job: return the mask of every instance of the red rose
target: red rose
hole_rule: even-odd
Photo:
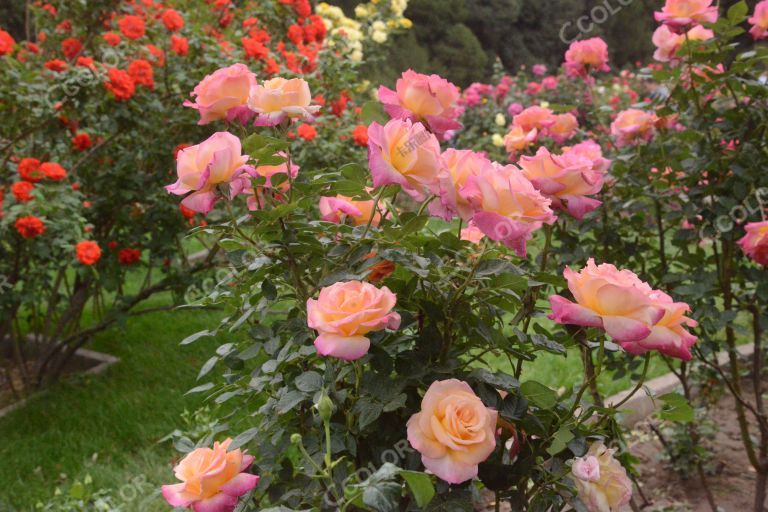
[[[85,68],[95,69],[94,64],[94,59],[91,57],[79,56],[76,61],[76,65],[79,67],[87,67]]]
[[[98,262],[101,256],[101,250],[97,243],[92,241],[81,241],[76,246],[76,256],[79,262],[85,265],[93,265]]]
[[[113,32],[107,32],[102,36],[106,43],[113,47],[118,45],[121,41],[121,36]]]
[[[124,101],[130,99],[135,92],[135,84],[133,78],[125,71],[114,68],[110,68],[108,71],[108,75],[109,81],[104,84],[106,89],[112,93],[117,101]]]
[[[122,265],[132,265],[136,263],[140,260],[141,256],[141,251],[138,249],[126,248],[119,251],[118,256],[118,262]]]
[[[175,53],[180,56],[184,56],[188,55],[189,49],[189,44],[187,38],[181,36],[171,35],[171,50]]]
[[[68,60],[73,60],[81,51],[83,47],[81,42],[75,38],[71,37],[62,41],[61,46],[62,52]]]
[[[118,22],[118,26],[123,35],[129,39],[135,40],[145,36],[145,25],[144,21],[141,17],[133,15],[125,15]]]
[[[67,171],[63,167],[57,163],[51,162],[44,162],[40,167],[41,172],[49,179],[56,181],[60,181],[67,177]]]
[[[317,135],[317,130],[312,125],[306,124],[302,124],[297,128],[297,132],[300,137],[307,141],[311,141],[315,139]]]
[[[184,20],[180,13],[173,9],[167,9],[162,13],[161,19],[167,30],[174,32],[180,30],[184,25]]]
[[[17,170],[22,179],[22,180],[34,183],[41,181],[43,178],[40,168],[41,163],[38,159],[32,158],[24,158],[19,162]]]
[[[153,69],[150,63],[146,60],[142,59],[132,61],[128,68],[128,73],[135,83],[146,87],[153,90],[155,85],[153,77]]]
[[[85,151],[92,147],[92,141],[90,135],[84,132],[81,132],[74,136],[71,140],[73,147],[78,151]]]
[[[358,125],[353,129],[352,136],[353,140],[356,145],[364,147],[368,147],[368,130],[367,126],[363,125]]]
[[[66,70],[68,66],[63,60],[57,59],[53,59],[48,61],[44,64],[44,67],[52,71],[57,72],[62,72]]]
[[[43,234],[45,230],[45,225],[40,219],[34,216],[25,216],[16,220],[15,227],[20,236],[26,239],[30,239]]]
[[[35,188],[33,184],[29,182],[25,181],[21,181],[11,184],[11,191],[17,201],[21,203],[30,201],[32,200],[31,191]]]
[[[13,48],[15,44],[15,41],[11,35],[7,32],[3,30],[0,30],[0,56],[11,54],[13,52]]]

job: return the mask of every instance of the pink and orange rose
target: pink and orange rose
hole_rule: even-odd
[[[260,477],[246,472],[255,458],[238,449],[227,451],[232,441],[228,439],[221,443],[215,442],[213,448],[198,448],[191,452],[174,468],[175,476],[182,483],[162,486],[162,495],[171,506],[187,508],[196,512],[232,512],[237,506],[239,497],[245,495],[258,484]]]
[[[610,72],[610,67],[608,64],[609,58],[608,47],[604,40],[597,37],[585,40],[573,42],[565,55],[565,66],[566,74],[571,77],[586,77],[593,72]]]
[[[663,23],[669,26],[672,30],[679,31],[691,25],[705,23],[715,23],[718,18],[718,8],[712,5],[712,0],[667,0],[662,10],[654,13],[656,21]]]
[[[423,398],[420,411],[410,418],[407,425],[407,438],[412,447],[422,454],[422,462],[427,469],[447,483],[458,484],[475,478],[478,473],[478,465],[486,460],[496,448],[495,433],[498,415],[497,411],[487,408],[466,382],[452,379],[432,383]]]
[[[384,329],[398,329],[401,319],[399,314],[393,311],[397,300],[396,295],[385,286],[380,289],[369,283],[357,281],[337,282],[321,290],[318,299],[308,299],[307,304],[308,326],[320,333],[314,342],[319,354],[350,361],[362,358],[370,348],[370,340],[365,334]]]
[[[257,85],[252,89],[248,104],[251,110],[257,114],[256,126],[275,126],[287,119],[294,119],[309,122],[313,121],[315,115],[320,109],[320,105],[312,105],[312,98],[308,83],[300,78],[286,79],[279,76]]]
[[[579,498],[590,512],[612,512],[621,510],[629,504],[632,496],[632,482],[623,466],[613,456],[614,451],[608,448],[601,442],[596,442],[590,448],[588,452],[584,457],[575,459],[572,466],[571,477],[577,488]]]
[[[768,266],[768,221],[766,222],[752,223],[745,225],[746,234],[738,243],[745,254],[759,264],[764,266]]]
[[[246,121],[254,116],[248,107],[248,102],[252,89],[257,85],[256,76],[243,64],[236,64],[220,69],[205,77],[195,88],[191,95],[195,97],[195,102],[187,101],[183,105],[199,110],[200,120],[198,124],[203,125],[220,119]]]

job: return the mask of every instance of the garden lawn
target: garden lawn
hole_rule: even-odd
[[[194,384],[198,369],[213,352],[214,339],[206,338],[188,346],[180,347],[178,342],[188,335],[216,324],[221,313],[185,310],[154,313],[131,319],[123,330],[113,329],[101,334],[90,347],[119,357],[121,361],[102,375],[72,377],[34,398],[26,405],[0,421],[0,512],[32,510],[37,502],[46,502],[58,487],[67,493],[74,481],[92,477],[91,490],[106,489],[116,502],[128,504],[127,510],[145,512],[168,509],[157,495],[158,484],[173,481],[171,465],[176,454],[169,444],[156,442],[181,424],[180,415],[185,409],[194,410],[201,402],[200,395],[182,397]],[[144,306],[158,306],[169,302],[169,296],[157,296]]]

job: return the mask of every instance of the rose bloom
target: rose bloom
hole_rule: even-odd
[[[439,184],[439,200],[432,201],[429,206],[431,214],[450,221],[455,214],[467,222],[471,219],[474,212],[472,206],[460,193],[470,177],[478,174],[483,168],[491,163],[483,154],[469,150],[458,150],[451,148],[442,153],[441,158],[444,170],[440,175]]]
[[[301,124],[297,129],[298,136],[307,141],[313,141],[317,136],[317,131],[315,127],[311,125],[307,124]]]
[[[565,55],[565,68],[567,76],[572,77],[586,77],[591,71],[604,72],[609,72],[610,68],[608,64],[609,57],[608,52],[608,47],[604,40],[598,37],[585,40],[573,42]]]
[[[588,139],[571,147],[562,147],[563,154],[571,153],[572,152],[591,161],[593,170],[603,174],[607,173],[611,165],[612,161],[603,157],[601,146],[593,140]]]
[[[62,41],[61,46],[62,52],[65,57],[69,60],[73,59],[81,52],[82,48],[82,43],[78,39],[70,37]]]
[[[752,26],[750,32],[755,40],[761,40],[768,37],[768,0],[763,0],[757,4],[753,16],[749,18],[749,22]],[[0,50],[0,54],[2,54],[2,50]]]
[[[547,66],[543,64],[536,64],[532,66],[532,71],[535,76],[544,76],[547,72]]]
[[[374,188],[390,184],[398,184],[412,197],[419,202],[425,199],[425,189],[437,193],[439,176],[442,170],[440,154],[440,145],[435,135],[431,133],[420,123],[414,123],[410,120],[393,119],[383,126],[373,121],[368,129],[369,143],[369,165],[372,174]]]
[[[244,173],[250,170],[246,165],[249,157],[242,154],[241,142],[237,137],[227,132],[217,132],[200,144],[183,149],[177,156],[177,167],[178,181],[174,184],[165,187],[168,192],[177,195],[183,195],[190,191],[194,192],[181,201],[185,206],[196,212],[207,213],[211,211],[217,198],[215,188],[219,185],[230,184],[230,199],[241,193],[250,183]]]
[[[715,23],[718,18],[718,8],[711,5],[713,0],[666,0],[666,3],[662,10],[654,13],[656,21],[664,23],[674,30],[679,30],[689,25],[704,23]]]
[[[289,190],[290,184],[288,180],[283,181],[278,185],[272,182],[271,178],[278,174],[288,174],[288,161],[275,165],[261,165],[248,173],[253,177],[264,177],[266,180],[264,186],[258,186],[254,187],[249,185],[244,191],[249,196],[247,202],[249,210],[254,211],[261,210],[267,203],[267,193],[271,191],[273,200],[280,201],[284,200],[284,193]],[[298,175],[300,167],[291,161],[290,178],[295,179]],[[285,152],[280,152],[276,155],[286,157]]]
[[[457,107],[460,95],[458,88],[447,80],[437,75],[423,75],[409,69],[403,73],[397,82],[395,91],[383,86],[379,87],[378,94],[379,98],[386,112],[394,119],[409,119],[415,122],[422,122],[434,133],[441,137],[447,131],[459,129],[461,125],[457,120],[461,112]]]
[[[40,182],[44,176],[40,170],[41,163],[40,160],[33,158],[22,158],[18,165],[17,170],[22,180],[33,183]]]
[[[136,84],[145,86],[151,90],[154,90],[155,85],[153,77],[153,69],[150,63],[144,59],[137,59],[129,64],[127,71]]]
[[[367,353],[370,347],[370,339],[364,336],[373,331],[399,328],[401,319],[399,314],[392,311],[396,303],[396,295],[386,287],[380,289],[369,283],[357,281],[337,282],[321,290],[318,299],[308,299],[307,306],[308,326],[318,331],[319,335],[314,342],[319,354],[349,361],[360,359]]]
[[[461,230],[460,239],[463,241],[467,241],[473,244],[477,245],[485,238],[485,234],[472,222],[470,222],[467,227]]]
[[[43,234],[45,230],[45,226],[42,220],[34,216],[25,216],[17,219],[14,225],[19,235],[26,239],[30,239]]]
[[[92,147],[92,141],[89,133],[82,132],[75,135],[71,140],[72,145],[75,150],[80,151],[85,151]]]
[[[118,262],[122,265],[132,265],[140,261],[141,257],[141,250],[137,249],[129,248],[123,248],[118,253]]]
[[[30,201],[33,199],[31,195],[32,190],[35,188],[33,184],[27,181],[20,181],[12,184],[10,188],[11,192],[16,200],[16,201],[21,203]]]
[[[622,147],[639,144],[642,141],[650,141],[654,135],[655,115],[636,109],[627,109],[619,114],[611,126],[611,133],[615,137],[617,146]]]
[[[556,143],[561,144],[574,136],[579,127],[577,118],[572,113],[566,113],[555,116],[555,122],[549,128],[547,132],[548,136],[553,139]]]
[[[124,36],[129,39],[135,40],[145,36],[145,25],[144,21],[141,17],[133,15],[124,15],[118,22],[118,27]]]
[[[557,121],[551,109],[538,106],[532,106],[513,116],[512,125],[520,127],[527,133],[535,129],[540,132],[544,132]]]
[[[226,439],[223,443],[215,442],[213,448],[198,448],[187,454],[174,469],[175,477],[183,483],[162,486],[162,495],[171,506],[188,508],[196,512],[232,512],[237,506],[239,497],[249,493],[258,483],[261,477],[246,472],[255,458],[239,449],[227,451],[233,439]]]
[[[67,63],[60,59],[52,59],[44,63],[44,67],[49,70],[58,73],[65,71],[68,69]]]
[[[353,130],[352,135],[352,139],[355,144],[359,146],[366,147],[368,146],[369,139],[368,136],[368,127],[364,125],[357,125]]]
[[[189,46],[188,39],[182,36],[172,35],[170,39],[171,41],[171,50],[175,53],[180,56],[187,56],[189,51]]]
[[[538,130],[535,128],[527,132],[522,127],[515,125],[513,125],[508,133],[505,135],[503,140],[506,151],[511,155],[515,155],[526,150],[527,148],[537,140],[538,134]]]
[[[256,126],[275,126],[287,119],[298,119],[308,122],[314,121],[314,116],[321,108],[317,105],[311,105],[312,98],[308,83],[300,78],[287,79],[280,77],[276,77],[256,86],[252,89],[248,105],[258,116],[256,122]]]
[[[195,102],[185,101],[184,106],[190,107],[199,111],[201,117],[198,125],[204,125],[216,120],[224,119],[231,121],[238,119],[246,122],[252,115],[247,106],[251,91],[257,86],[256,75],[250,71],[246,65],[238,63],[228,67],[222,68],[207,76],[197,85],[191,95],[195,98]]]
[[[574,217],[580,220],[588,213],[594,210],[601,205],[600,201],[587,197],[599,193],[603,186],[604,174],[595,169],[591,160],[573,151],[560,156],[551,154],[547,148],[541,147],[534,157],[524,156],[520,159],[519,164],[526,178],[543,194],[551,200],[554,208],[565,210]]]
[[[527,241],[531,239],[532,233],[540,228],[544,223],[551,224],[555,222],[556,216],[550,208],[551,200],[545,197],[527,180],[519,169],[512,165],[502,167],[497,162],[486,166],[476,175],[470,177],[460,194],[473,206],[475,213],[472,220],[485,235],[515,251],[518,256],[525,258]]]
[[[653,33],[653,43],[657,48],[654,54],[654,58],[661,62],[671,62],[675,65],[679,60],[676,54],[686,41],[686,35],[673,32],[667,25],[662,25]],[[714,32],[699,25],[688,31],[687,37],[691,41],[705,41],[714,38]]]
[[[180,13],[173,9],[166,9],[161,16],[161,20],[168,31],[174,32],[179,30],[184,27],[184,20]]]
[[[135,83],[132,77],[125,71],[114,68],[109,68],[108,73],[109,81],[104,83],[105,88],[112,93],[117,101],[125,101],[130,99],[135,93]]]
[[[745,254],[759,264],[764,266],[768,266],[768,222],[761,222],[757,223],[750,223],[745,226],[746,234],[738,243]]]
[[[97,243],[92,241],[81,241],[76,246],[76,257],[81,264],[90,266],[95,264],[101,259],[101,250]]]
[[[487,407],[466,382],[452,379],[433,382],[422,399],[421,410],[410,418],[407,424],[407,437],[411,446],[421,454],[421,459],[426,469],[450,484],[459,484],[475,478],[478,474],[478,465],[486,460],[496,448],[495,434],[498,412]]]
[[[596,265],[594,259],[590,259],[586,267],[577,273],[567,267],[564,273],[568,287],[575,299],[575,303],[557,295],[551,296],[550,301],[553,313],[548,317],[558,323],[601,328],[627,351],[633,354],[642,354],[651,350],[657,350],[666,355],[686,360],[691,360],[690,348],[696,341],[696,337],[690,334],[684,327],[694,327],[696,323],[684,315],[690,309],[686,303],[676,303],[664,292],[652,289],[635,274],[628,270],[619,270],[611,264]]]
[[[15,41],[11,35],[7,31],[0,29],[0,56],[8,55],[12,53],[15,43]]]
[[[571,477],[577,488],[579,498],[590,512],[612,512],[617,511],[628,505],[632,496],[632,482],[629,478],[625,469],[613,456],[614,451],[608,448],[601,442],[593,443],[585,457],[575,459],[572,468]]]
[[[362,225],[367,225],[371,218],[373,211],[375,200],[358,201],[340,194],[335,197],[320,197],[319,208],[322,220],[328,222],[340,224],[345,216],[351,220],[353,225],[357,226]],[[378,226],[381,219],[381,214],[376,212],[371,223],[374,226]]]
[[[108,45],[113,46],[113,47],[118,45],[121,41],[121,37],[117,33],[111,32],[107,32],[102,35],[103,38]]]
[[[60,181],[66,178],[67,172],[60,164],[52,162],[44,162],[40,167],[40,171],[49,179],[55,181]]]

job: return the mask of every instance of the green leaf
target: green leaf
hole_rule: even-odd
[[[269,300],[275,300],[277,297],[277,289],[275,285],[267,278],[262,284],[262,292],[265,298]]]
[[[512,389],[517,389],[520,385],[518,380],[512,376],[501,372],[493,373],[483,368],[477,368],[471,372],[469,376],[470,378],[490,385],[498,389],[508,391]]]
[[[191,394],[198,393],[210,390],[215,386],[212,382],[208,382],[210,383],[203,384],[195,387],[191,389],[185,393],[185,396]]]
[[[313,393],[321,389],[323,382],[321,375],[313,371],[305,372],[295,379],[294,383],[297,389],[306,393]]]
[[[728,10],[727,17],[730,23],[734,25],[739,24],[743,22],[747,16],[749,12],[749,6],[745,0],[742,0],[732,6]]]
[[[557,396],[555,392],[546,386],[536,381],[527,381],[520,386],[521,392],[533,403],[537,406],[543,409],[552,409],[557,403]]]
[[[233,440],[229,446],[229,451],[235,450],[241,447],[246,444],[250,441],[259,433],[259,429],[256,426],[243,432],[236,436]]]
[[[382,107],[380,102],[376,101],[369,101],[362,106],[361,113],[361,118],[366,125],[376,122],[380,124],[386,124],[388,117]]]
[[[363,489],[363,503],[375,510],[381,512],[395,512],[398,508],[402,485],[395,480],[400,468],[390,463],[386,463],[380,468],[364,482],[355,487]]]
[[[415,499],[418,506],[420,507],[424,507],[429,504],[435,495],[435,489],[431,477],[425,473],[412,471],[408,471],[402,470],[400,474],[406,482]]]
[[[186,345],[190,344],[203,337],[215,335],[213,334],[215,333],[208,330],[204,330],[193,334],[185,338],[180,344],[182,345]]]
[[[691,423],[694,419],[694,410],[685,397],[677,393],[668,393],[657,398],[665,404],[660,414],[661,418],[669,421],[683,423]]]
[[[291,410],[305,399],[305,394],[299,391],[293,390],[284,394],[280,399],[277,404],[276,409],[276,414],[283,414]]]
[[[559,453],[566,449],[569,442],[573,440],[575,436],[570,430],[565,427],[561,427],[555,434],[553,437],[553,441],[547,451],[550,455],[554,456]]]
[[[197,380],[199,380],[210,372],[213,368],[219,359],[219,356],[212,356],[201,368],[197,377]]]

